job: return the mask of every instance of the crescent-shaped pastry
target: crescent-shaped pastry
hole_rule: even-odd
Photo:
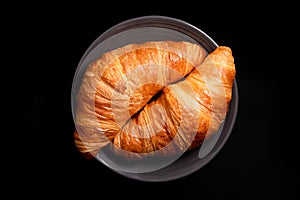
[[[94,156],[106,145],[111,144],[114,148],[115,153],[129,152],[139,158],[145,155],[173,155],[200,146],[205,138],[218,131],[220,124],[224,121],[232,95],[232,87],[235,76],[235,68],[233,56],[230,47],[221,46],[209,54],[199,45],[187,42],[163,41],[154,41],[140,44],[130,44],[104,54],[88,66],[84,75],[81,86],[77,95],[77,105],[75,119],[76,130],[74,135],[76,144],[80,152]]]

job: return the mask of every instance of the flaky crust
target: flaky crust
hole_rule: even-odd
[[[133,152],[136,157],[140,157],[157,152],[161,155],[171,155],[198,147],[203,142],[204,138],[216,132],[226,115],[231,98],[231,92],[233,81],[235,77],[235,67],[230,47],[221,46],[208,55],[201,46],[186,42],[164,41],[158,41],[139,44],[131,44],[104,54],[87,67],[77,98],[75,142],[79,150],[83,153],[88,153],[95,156],[101,148],[111,143],[116,153]]]

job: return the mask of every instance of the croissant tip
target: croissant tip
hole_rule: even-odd
[[[232,50],[230,47],[226,46],[220,46],[216,48],[211,54],[212,55],[222,55],[230,59],[233,59]],[[232,62],[233,62],[233,60],[229,61]]]
[[[231,48],[227,46],[219,46],[218,49],[227,51],[232,52]]]

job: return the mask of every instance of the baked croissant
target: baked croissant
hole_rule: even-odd
[[[128,158],[141,158],[148,155],[174,155],[200,146],[206,138],[217,132],[220,125],[224,120],[231,100],[233,83],[236,73],[231,48],[223,46],[217,47],[214,51],[208,54],[201,46],[187,42],[163,41],[155,41],[138,44],[130,44],[106,53],[89,65],[84,75],[80,89],[77,95],[77,105],[75,119],[76,130],[74,134],[76,145],[80,152],[94,156],[104,147],[110,144],[116,154],[124,155]]]

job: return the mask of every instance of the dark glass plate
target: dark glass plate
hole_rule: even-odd
[[[128,20],[118,24],[112,27],[99,36],[90,46],[82,57],[78,65],[74,78],[72,88],[72,100],[71,98],[73,118],[75,119],[76,107],[76,101],[75,97],[80,87],[82,77],[88,65],[104,53],[131,43],[142,43],[148,41],[173,40],[174,41],[187,41],[201,45],[208,53],[212,52],[218,46],[216,42],[200,29],[184,21],[177,19],[164,16],[145,16]],[[124,176],[134,179],[145,181],[167,181],[180,178],[190,174],[200,169],[208,163],[213,158],[214,158],[224,145],[229,137],[234,125],[237,114],[238,106],[238,92],[236,79],[234,81],[233,87],[232,100],[227,115],[217,134],[203,144],[199,148],[186,152],[177,158],[166,160],[162,160],[162,162],[152,162],[151,158],[143,162],[133,162],[123,161],[111,155],[109,149],[105,149],[98,154],[96,159],[114,171]]]

